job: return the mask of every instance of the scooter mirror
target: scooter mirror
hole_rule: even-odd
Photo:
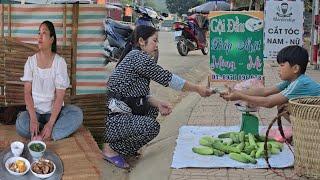
[[[168,13],[161,13],[161,16],[166,17],[168,17]]]

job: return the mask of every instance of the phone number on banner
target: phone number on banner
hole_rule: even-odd
[[[235,81],[251,79],[255,78],[261,80],[263,79],[263,75],[259,75],[247,74],[221,74],[223,75],[216,74],[212,74],[212,79],[215,80],[235,80]]]

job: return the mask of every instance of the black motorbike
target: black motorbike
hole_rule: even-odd
[[[110,62],[117,62],[121,55],[127,43],[131,38],[132,37],[130,37],[133,31],[133,28],[128,25],[122,24],[113,20],[110,18],[106,18],[104,22],[105,31],[106,35],[106,39],[104,42],[104,54],[106,59],[105,60],[105,64],[107,64]]]
[[[106,35],[106,39],[104,43],[104,54],[106,59],[104,64],[108,64],[110,62],[117,62],[121,56],[126,55],[131,49],[130,45],[131,37],[133,29],[130,25],[122,24],[107,17],[104,22],[105,33]],[[155,27],[154,19],[159,21],[164,20],[162,19],[168,15],[166,13],[162,13],[162,15],[158,15],[152,8],[138,6],[133,10],[139,14],[139,18],[135,21],[135,26],[141,25],[145,25]]]

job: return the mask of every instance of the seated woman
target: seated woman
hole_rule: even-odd
[[[106,120],[105,141],[103,152],[104,159],[121,168],[128,168],[129,166],[123,156],[134,156],[138,154],[137,151],[157,136],[160,130],[160,125],[156,120],[159,111],[161,115],[169,115],[172,110],[172,106],[168,102],[162,101],[150,95],[150,81],[152,80],[166,87],[170,87],[177,90],[196,92],[203,97],[209,96],[214,92],[206,87],[193,84],[172,73],[158,65],[153,57],[157,55],[158,47],[158,34],[155,28],[148,26],[141,25],[136,27],[133,33],[134,45],[135,49],[129,52],[118,64],[108,81],[108,96],[107,105],[109,114]]]
[[[58,140],[67,137],[78,129],[81,125],[83,121],[83,114],[81,109],[73,105],[64,105],[64,100],[65,92],[70,83],[67,71],[67,65],[64,59],[56,53],[56,35],[54,25],[49,21],[43,21],[39,27],[38,44],[39,51],[34,55],[29,57],[24,67],[24,75],[21,79],[24,83],[24,95],[27,111],[22,112],[18,115],[16,123],[16,129],[19,135],[36,140],[49,139]]]

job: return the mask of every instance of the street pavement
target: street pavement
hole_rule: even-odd
[[[175,169],[171,168],[171,164],[179,128],[184,125],[215,126],[228,126],[240,124],[241,113],[237,110],[232,102],[227,102],[215,94],[207,98],[201,98],[197,93],[180,93],[174,92],[168,88],[162,87],[156,84],[152,84],[151,90],[158,96],[170,101],[175,105],[173,111],[169,116],[165,117],[159,116],[158,120],[160,121],[161,127],[159,135],[152,141],[143,148],[143,155],[138,159],[129,161],[133,168],[130,172],[116,168],[108,163],[103,162],[103,169],[104,179],[109,180],[118,180],[122,179],[129,180],[190,180],[238,180],[243,179],[250,180],[271,179],[273,180],[286,178],[279,176],[269,169],[247,169],[225,168],[208,169],[204,168],[191,168]],[[204,56],[197,52],[193,52],[189,58],[196,59],[201,59],[188,70],[182,68],[175,72],[175,68],[170,66],[170,61],[164,61],[160,59],[160,64],[192,82],[196,83],[207,84],[207,76],[209,72],[207,59],[203,59]],[[271,86],[281,81],[278,76],[278,66],[276,62],[271,61],[267,61],[264,68],[265,86]],[[276,114],[276,108],[269,109],[261,108],[256,114],[259,117],[261,126],[267,126]],[[180,58],[177,54],[172,52],[174,47],[171,42],[166,42],[161,45],[162,38],[160,41],[160,50],[162,49],[169,52],[166,58]],[[294,175],[293,168],[287,168],[283,169],[277,169],[277,171],[286,175],[294,179],[306,179]],[[314,70],[310,65],[306,73],[319,82],[320,80],[320,70]],[[213,82],[210,87],[223,86],[222,82]],[[186,58],[180,62],[191,60]]]

